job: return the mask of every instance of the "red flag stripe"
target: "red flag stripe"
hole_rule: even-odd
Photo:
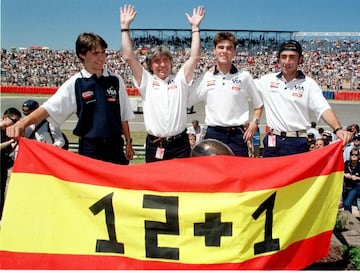
[[[332,231],[328,231],[311,238],[295,243],[286,249],[273,254],[256,258],[240,263],[206,264],[190,264],[155,261],[143,261],[121,256],[79,255],[50,254],[0,251],[1,260],[0,265],[0,269],[11,269],[15,270],[26,269],[40,269],[67,270],[90,270],[95,268],[101,270],[123,270],[127,269],[140,270],[153,270],[157,269],[168,270],[177,270],[181,269],[188,270],[244,270],[248,269],[255,270],[260,270],[266,268],[269,270],[277,270],[275,269],[288,270],[301,269],[319,259],[328,255],[329,242],[332,235]],[[317,257],[307,254],[312,252],[315,249],[324,249],[324,252],[317,252]],[[287,259],[291,257],[291,262]],[[298,251],[301,247],[302,251]]]
[[[291,184],[307,178],[330,174],[335,171],[343,171],[342,150],[342,143],[338,142],[318,150],[296,155],[273,158],[245,158],[226,156],[218,156],[181,159],[153,163],[124,166],[106,163],[62,150],[52,146],[26,139],[20,139],[20,151],[13,170],[15,172],[46,174],[51,174],[63,180],[89,184],[113,187],[117,187],[116,181],[121,181],[122,188],[138,190],[151,190],[169,192],[238,192],[253,191],[272,188],[276,188]],[[32,153],[33,147],[43,145],[36,148],[36,160],[29,162],[25,159]],[[188,176],[192,181],[185,188],[183,184],[184,176]],[[172,178],[169,182],[169,170],[172,174]],[[250,183],[259,180],[263,183]],[[213,182],[209,183],[210,177]],[[156,176],[156,183],[153,182]],[[191,168],[192,173],[188,173]]]

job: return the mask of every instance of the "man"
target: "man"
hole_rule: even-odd
[[[259,92],[249,72],[237,69],[232,63],[236,53],[237,38],[231,33],[227,32],[218,32],[214,38],[214,47],[213,51],[215,55],[216,61],[215,67],[204,73],[198,78],[192,86],[189,105],[193,105],[200,101],[205,101],[205,121],[207,128],[205,139],[216,139],[227,145],[231,148],[235,155],[240,156],[248,157],[248,149],[247,142],[251,140],[258,125],[262,111],[263,105]],[[249,117],[249,98],[251,98],[254,109],[251,120]]]
[[[206,133],[206,131],[204,127],[200,125],[198,120],[193,120],[192,122],[192,126],[187,128],[187,134],[191,135],[195,135],[196,136],[195,143],[196,144],[200,142],[204,137]]]
[[[318,130],[316,129],[317,123],[313,121],[311,123],[311,127],[307,129],[307,135],[312,134],[314,135],[315,140],[319,138],[320,138],[320,134]]]
[[[18,122],[21,118],[21,114],[19,110],[15,108],[11,107],[11,108],[6,109],[3,115],[3,119],[0,121],[1,141],[0,150],[1,154],[0,167],[1,174],[0,187],[0,220],[1,220],[3,209],[5,197],[6,185],[8,177],[8,171],[13,165],[13,159],[11,155],[15,148],[17,144],[13,139],[9,139],[6,135],[6,128]]]
[[[188,136],[186,132],[187,104],[189,91],[189,87],[192,82],[193,74],[195,68],[200,58],[200,24],[205,15],[204,7],[199,7],[193,10],[193,15],[190,17],[186,12],[186,16],[191,26],[192,37],[190,57],[182,66],[176,75],[171,74],[172,70],[172,57],[169,49],[162,45],[147,50],[146,63],[147,70],[143,67],[134,54],[130,37],[129,28],[137,13],[132,5],[126,5],[120,8],[120,17],[123,53],[124,57],[131,69],[133,75],[135,86],[138,88],[141,95],[143,105],[144,121],[147,133],[145,157],[147,162],[151,162],[176,158],[190,157],[190,146]]]
[[[128,120],[133,118],[134,114],[131,108],[124,83],[120,77],[111,73],[105,69],[107,43],[98,35],[93,33],[81,33],[78,37],[76,43],[76,54],[83,64],[84,68],[65,82],[58,90],[58,91],[36,110],[14,125],[7,128],[7,132],[8,136],[16,139],[24,135],[25,128],[30,125],[41,121],[47,117],[50,122],[60,126],[71,114],[76,113],[78,117],[78,121],[73,133],[79,137],[79,154],[93,158],[109,162],[126,165],[133,157],[132,141],[128,124]],[[124,142],[122,135],[123,133],[126,141],[126,152],[124,155]]]
[[[346,161],[350,160],[350,151],[354,148],[358,149],[360,152],[360,133],[358,133],[353,135],[352,140],[344,149],[343,153],[344,161]]]
[[[50,123],[45,119],[36,124],[33,124],[25,128],[25,132],[24,137],[31,139],[36,139],[37,141],[46,143],[62,148],[65,144],[65,140],[59,127],[54,125]],[[22,106],[22,111],[25,116],[29,115],[39,107],[39,103],[35,100],[29,99],[24,102]]]
[[[264,149],[263,156],[268,157],[290,155],[308,151],[307,144],[307,136],[306,129],[311,125],[310,112],[313,112],[320,120],[320,117],[332,128],[337,138],[342,139],[345,145],[350,139],[350,134],[342,129],[337,117],[324,97],[318,84],[312,79],[304,75],[297,67],[303,62],[302,49],[300,43],[294,40],[288,40],[281,44],[278,53],[278,59],[281,70],[281,73],[272,73],[262,77],[256,81],[259,87],[264,103],[267,123],[270,127],[270,133],[264,137]]]

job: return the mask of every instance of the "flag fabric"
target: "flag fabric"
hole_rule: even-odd
[[[229,156],[217,156],[199,157],[125,166],[99,161],[28,139],[21,139],[18,153],[9,183],[0,231],[0,269],[88,269],[114,270],[119,269],[226,270],[245,269],[249,270],[296,269],[305,268],[321,258],[327,256],[342,189],[343,169],[342,146],[340,141],[320,149],[302,154],[273,158],[245,158]]]

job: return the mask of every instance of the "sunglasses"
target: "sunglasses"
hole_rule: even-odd
[[[350,156],[359,156],[359,154],[357,154],[351,153]]]
[[[7,117],[15,124],[17,121],[18,123],[18,120],[13,118],[9,116]]]

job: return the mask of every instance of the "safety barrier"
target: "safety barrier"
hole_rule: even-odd
[[[341,92],[336,92],[334,95],[334,99],[337,100],[360,100],[360,91],[339,91]]]
[[[48,87],[28,86],[17,86],[13,85],[11,86],[0,86],[0,93],[6,93],[27,94],[37,94],[50,95],[54,94],[57,90],[57,87]],[[129,96],[139,96],[140,94],[137,88],[127,88],[127,92]]]

